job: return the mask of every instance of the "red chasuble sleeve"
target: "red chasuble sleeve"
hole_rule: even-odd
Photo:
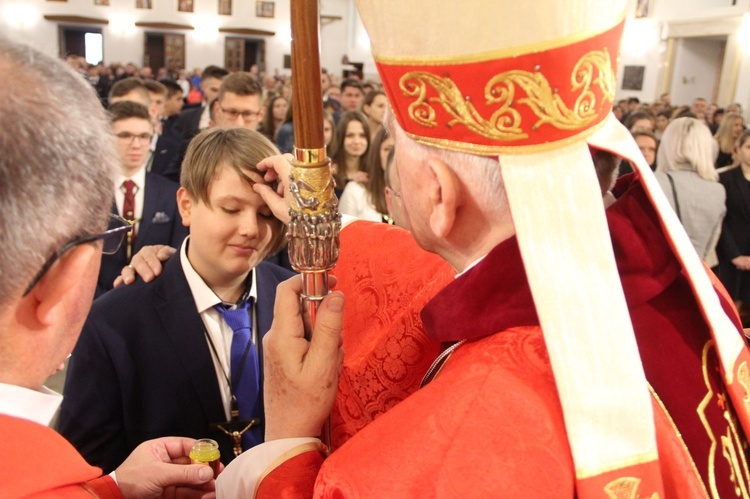
[[[314,486],[318,472],[324,461],[323,455],[316,450],[311,450],[285,460],[276,467],[268,474],[260,480],[255,496],[257,499],[298,498],[307,498],[313,496]]]
[[[3,451],[0,455],[0,497],[25,497],[65,499],[96,497],[106,499],[122,498],[122,494],[113,480],[108,476],[101,476],[101,470],[88,464],[76,450],[66,440],[53,430],[30,421],[0,414],[0,439],[3,443]]]

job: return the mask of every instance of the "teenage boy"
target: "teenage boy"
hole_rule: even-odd
[[[130,221],[135,227],[117,253],[103,256],[97,284],[96,295],[98,297],[113,287],[113,282],[124,266],[128,265],[132,256],[144,245],[163,244],[178,248],[188,233],[181,220],[175,200],[178,184],[159,175],[146,171],[145,162],[148,156],[154,130],[148,109],[144,106],[135,102],[125,100],[112,104],[109,109],[122,171],[115,182],[113,212]]]
[[[251,185],[265,182],[255,165],[278,150],[258,132],[236,128],[206,130],[189,144],[177,199],[183,222],[190,230],[190,235],[181,246],[180,255],[165,265],[161,279],[147,284],[142,281],[116,289],[95,302],[69,364],[59,430],[90,463],[109,471],[115,468],[135,446],[153,436],[176,435],[211,438],[220,444],[222,461],[227,464],[235,454],[263,441],[262,402],[262,337],[271,326],[276,285],[294,274],[261,260],[283,244],[284,228]],[[243,433],[241,439],[233,437],[232,432]]]

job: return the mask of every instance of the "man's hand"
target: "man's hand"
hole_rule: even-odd
[[[209,466],[200,464],[190,465],[189,451],[196,440],[178,437],[165,437],[141,443],[116,470],[116,476],[119,487],[125,498],[200,498],[207,499],[215,497],[215,483],[213,479],[213,472]]]
[[[292,154],[285,154],[266,158],[257,165],[258,170],[264,173],[264,180],[267,182],[279,181],[276,192],[268,185],[255,183],[252,189],[261,196],[276,217],[284,223],[288,225],[290,219],[289,212],[291,204],[291,197],[289,189],[289,177],[292,167],[290,163],[293,159]]]
[[[344,295],[336,290],[324,298],[319,306],[311,341],[305,340],[300,304],[300,295],[302,291],[302,280],[300,276],[296,276],[278,285],[274,313],[274,320],[271,329],[263,338],[264,358],[264,375],[265,437],[266,441],[282,438],[318,436],[326,418],[330,413],[335,398],[343,355],[341,328],[343,316]]]
[[[177,250],[167,245],[154,245],[150,246],[145,246],[132,257],[130,264],[122,269],[120,274],[114,282],[114,287],[124,284],[130,284],[135,281],[136,275],[146,282],[150,282],[161,273],[163,267],[162,263],[169,259]]]
[[[731,260],[731,261],[739,270],[746,271],[750,270],[750,256],[741,255]]]

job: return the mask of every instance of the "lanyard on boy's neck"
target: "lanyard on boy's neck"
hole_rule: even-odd
[[[210,424],[211,429],[217,429],[231,438],[233,443],[233,450],[235,457],[240,455],[242,451],[242,435],[252,427],[261,423],[260,418],[252,418],[242,422],[239,417],[239,406],[231,378],[228,374],[220,357],[213,341],[206,328],[204,326],[204,334],[209,344],[212,355],[218,364],[230,390],[230,419],[226,422]],[[248,313],[252,315],[251,339],[245,347],[238,370],[238,379],[244,369],[249,352],[255,342],[256,321],[253,302],[250,294],[252,278],[249,274],[245,289],[237,303],[229,306],[240,306],[247,301],[249,301]],[[228,306],[223,301],[219,306]]]

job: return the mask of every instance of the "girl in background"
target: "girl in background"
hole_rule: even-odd
[[[393,138],[389,136],[386,129],[382,127],[372,142],[368,156],[368,179],[366,183],[354,182],[349,182],[346,186],[340,199],[339,209],[342,213],[362,219],[373,221],[387,221],[388,210],[385,197],[386,182],[385,177],[385,167],[388,155],[394,144]]]
[[[336,181],[336,193],[340,196],[347,183],[351,181],[363,183],[368,181],[367,153],[369,149],[370,131],[367,117],[358,111],[349,111],[343,115],[336,131],[337,136],[331,153],[333,175]]]
[[[735,147],[737,141],[744,130],[744,120],[739,114],[730,112],[726,113],[714,137],[716,142],[714,151],[719,150],[715,162],[716,169],[726,166],[734,164],[733,157],[732,157]]]
[[[387,104],[387,98],[384,92],[375,90],[368,93],[365,98],[362,109],[364,113],[368,118],[371,134],[371,140],[373,140],[383,126],[383,121]]]
[[[258,131],[265,135],[269,140],[274,141],[279,128],[284,123],[289,105],[288,101],[283,97],[279,95],[275,95],[270,98],[268,102],[263,120]]]
[[[736,144],[735,155],[739,165],[720,174],[720,181],[726,191],[726,216],[724,220],[717,250],[719,261],[719,277],[732,298],[741,317],[744,327],[750,326],[750,131],[745,131],[740,136]]]

